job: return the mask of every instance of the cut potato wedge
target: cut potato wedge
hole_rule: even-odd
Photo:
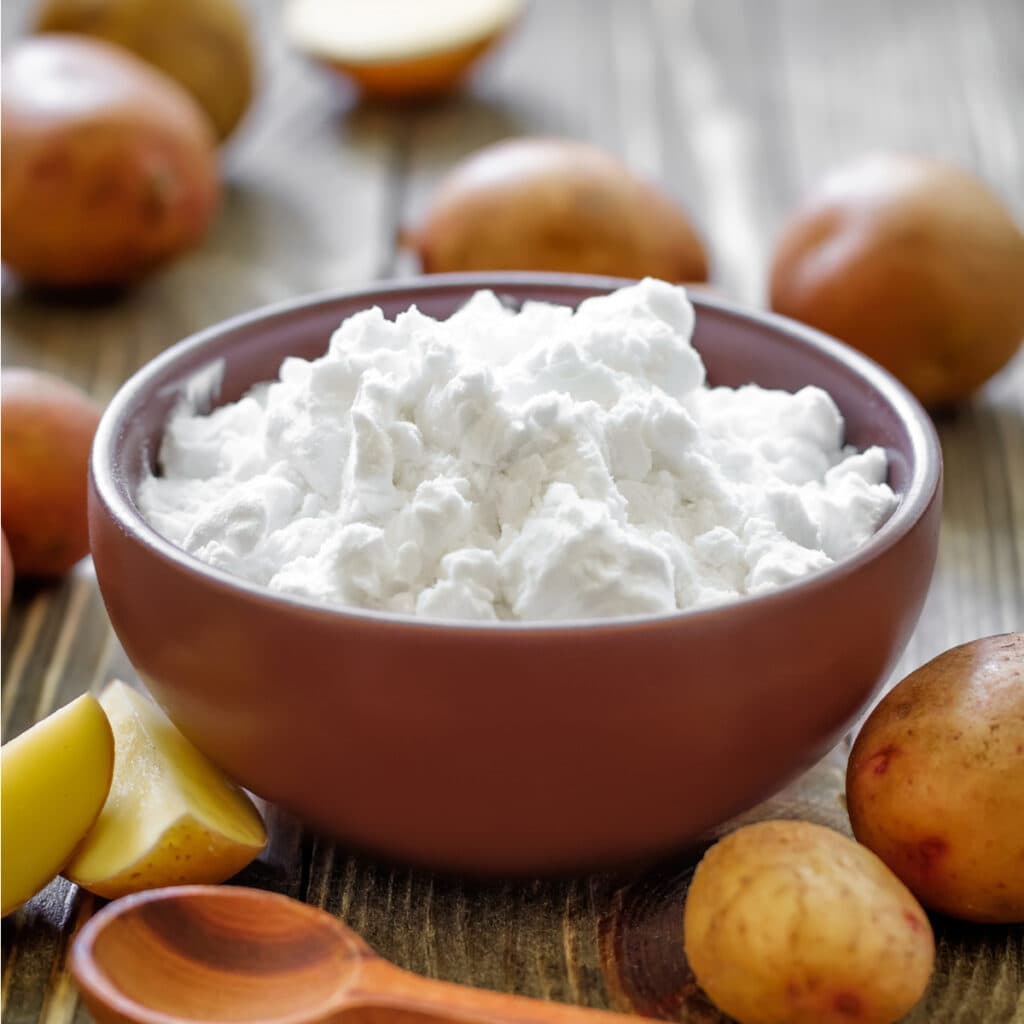
[[[63,872],[66,877],[99,896],[113,898],[145,889],[178,884],[221,882],[238,872],[258,855],[267,841],[263,821],[250,799],[186,739],[154,703],[122,682],[114,681],[99,698],[114,732],[115,749],[114,778],[107,801],[96,823]]]
[[[2,912],[5,916],[33,896],[59,873],[98,816],[110,790],[114,763],[114,738],[105,713],[96,698],[86,694],[58,710],[3,746],[0,756],[0,824]]]
[[[294,46],[350,77],[366,95],[388,100],[442,94],[454,88],[476,60],[496,42],[521,13],[524,0],[435,0],[427,4],[411,0],[290,0],[284,15],[285,30]]]

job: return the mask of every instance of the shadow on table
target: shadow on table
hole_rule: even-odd
[[[389,104],[376,101],[357,99],[339,112],[338,127],[347,144],[357,147],[376,146],[384,135],[395,139],[406,152],[412,163],[445,168],[463,156],[481,147],[504,138],[524,134],[537,119],[510,98],[488,96],[473,92],[465,92],[431,102],[411,104]]]

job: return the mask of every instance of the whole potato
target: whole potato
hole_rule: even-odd
[[[1024,632],[975,640],[947,651],[906,677],[875,708],[856,739],[848,766],[846,786],[849,813],[855,836],[882,858],[926,906],[954,916],[980,922],[1024,922]]]
[[[589,144],[565,139],[525,138],[500,142],[480,150],[457,165],[441,185],[420,228],[404,239],[416,249],[424,271],[524,270],[578,272],[637,278],[649,276],[675,282],[698,282],[708,279],[707,260],[703,245],[684,213],[658,187],[636,176],[616,157]]]
[[[125,283],[201,240],[217,208],[219,185],[212,129],[206,116],[178,85],[121,48],[83,37],[48,35],[31,38],[17,45],[3,63],[2,100],[2,169],[0,227],[3,261],[26,278],[52,287]]]
[[[830,175],[788,222],[773,255],[770,285],[771,309],[828,332],[872,357],[895,375],[926,405],[939,406],[965,398],[1011,359],[1024,336],[1024,234],[1005,205],[981,180],[959,169],[929,158],[882,154],[863,159]]]
[[[745,1024],[887,1024],[903,1016],[918,1001],[927,986],[934,962],[934,940],[928,919],[910,892],[873,853],[830,829],[802,821],[769,821],[742,827],[712,847],[698,866],[687,896],[684,925],[686,955],[699,984],[720,1009]]]
[[[252,101],[255,85],[255,63],[252,42],[246,15],[235,0],[48,0],[44,0],[36,12],[36,31],[82,33],[126,48],[179,83],[209,116],[220,140],[231,134]]]
[[[45,577],[60,576],[88,552],[87,499],[87,471],[92,440],[100,417],[100,409],[84,392],[67,382],[46,373],[20,368],[3,370],[0,382],[4,401],[0,423],[0,484],[3,494],[0,518],[19,575]]]

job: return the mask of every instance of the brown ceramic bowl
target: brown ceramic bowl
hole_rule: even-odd
[[[113,399],[98,430],[92,461],[90,528],[96,570],[111,620],[127,654],[158,701],[196,744],[245,786],[345,841],[404,860],[485,874],[557,871],[643,858],[667,852],[766,796],[821,757],[845,731],[888,674],[918,618],[933,570],[939,523],[942,463],[935,433],[920,406],[891,376],[847,347],[791,321],[698,297],[696,339],[713,383],[788,388],[814,383],[830,391],[846,418],[850,443],[888,448],[891,484],[902,498],[894,515],[861,550],[835,567],[772,593],[708,610],[641,618],[573,623],[464,624],[326,607],[276,594],[209,567],[164,540],[144,522],[135,504],[136,485],[152,465],[166,417],[192,376],[215,363],[224,371],[216,402],[234,401],[253,383],[274,377],[284,355],[318,356],[341,319],[376,303],[390,316],[414,303],[433,316],[449,315],[478,287],[491,287],[508,296],[573,304],[623,283],[607,279],[535,274],[448,275],[299,300],[230,320],[175,345],[132,377]]]

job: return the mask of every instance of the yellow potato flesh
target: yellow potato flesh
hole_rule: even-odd
[[[59,873],[98,816],[110,789],[114,763],[114,739],[106,716],[96,697],[86,694],[57,711],[2,747],[0,754],[0,819],[2,855],[0,882],[3,915],[7,915],[40,890]]]
[[[64,875],[88,890],[106,898],[166,885],[220,882],[236,873],[259,854],[267,838],[260,815],[246,794],[226,777],[178,731],[161,710],[147,698],[120,682],[113,682],[99,698],[113,729],[116,748],[114,776],[108,799],[96,823],[67,866]]]

